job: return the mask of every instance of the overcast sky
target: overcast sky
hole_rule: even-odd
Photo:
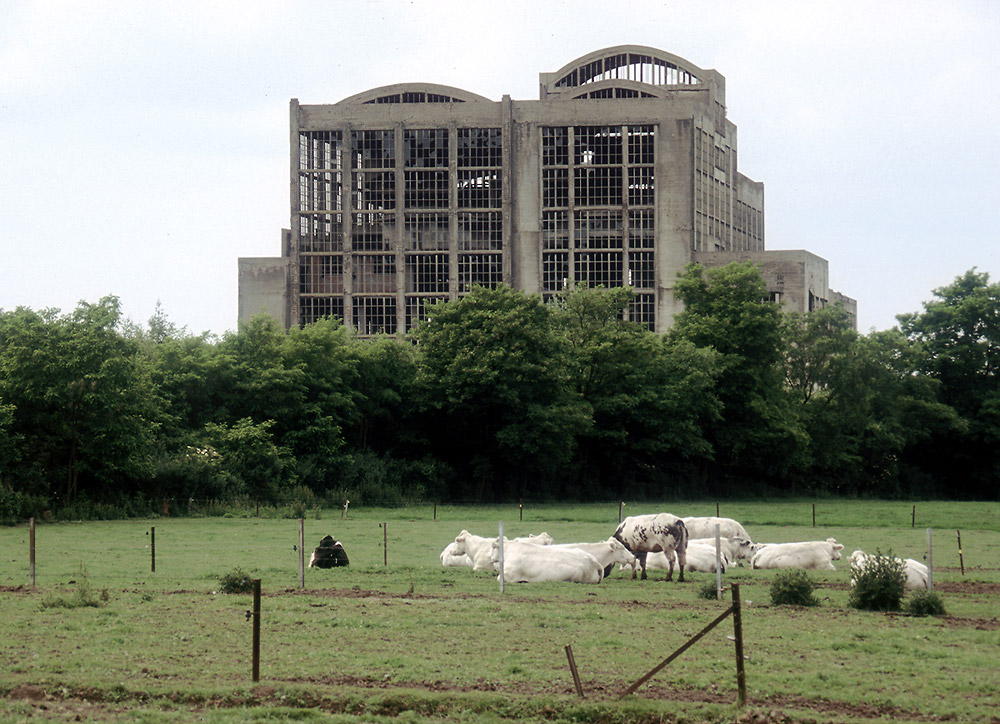
[[[370,88],[400,82],[428,82],[454,86],[498,100],[504,93],[519,101],[538,98],[538,78],[591,51],[619,44],[647,45],[673,53],[726,77],[728,117],[739,127],[739,170],[765,185],[766,249],[807,249],[829,261],[831,287],[858,300],[860,332],[892,328],[897,314],[920,311],[933,292],[974,266],[1000,281],[997,223],[1000,189],[1000,3],[992,0],[881,2],[877,0],[694,2],[395,0],[284,2],[186,0],[127,2],[5,0],[0,21],[0,308],[71,309],[110,294],[120,297],[126,316],[144,325],[159,301],[169,320],[193,334],[237,329],[237,257],[280,256],[280,229],[288,227],[288,99],[329,104]]]

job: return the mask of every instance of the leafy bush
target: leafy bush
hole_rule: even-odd
[[[772,605],[788,605],[811,606],[819,605],[819,601],[813,593],[815,587],[804,570],[790,570],[780,572],[771,584],[770,591]]]
[[[900,611],[905,591],[905,564],[890,552],[883,556],[878,550],[874,556],[867,556],[862,564],[852,563],[851,567],[854,586],[849,597],[849,605],[862,610],[885,611]]]
[[[223,593],[232,594],[241,594],[252,593],[254,589],[253,580],[248,573],[238,567],[219,577],[219,591]]]
[[[940,597],[934,591],[918,590],[911,595],[906,604],[905,610],[908,614],[919,616],[937,616],[946,614],[943,602]]]

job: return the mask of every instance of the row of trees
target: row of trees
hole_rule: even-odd
[[[334,319],[286,332],[262,315],[219,339],[179,331],[159,310],[144,329],[126,323],[113,296],[63,315],[53,310],[0,312],[0,506],[11,516],[74,505],[81,499],[109,502],[247,498],[273,503],[291,494],[384,502],[412,499],[437,500],[588,499],[819,492],[879,496],[913,495],[994,499],[998,496],[1000,401],[996,373],[1000,340],[1000,288],[974,269],[938,291],[922,312],[899,316],[899,327],[861,336],[839,306],[804,315],[784,314],[770,301],[758,269],[748,263],[712,269],[691,266],[678,280],[676,292],[686,307],[668,335],[656,335],[622,319],[632,294],[630,289],[573,289],[553,304],[508,288],[477,288],[461,300],[432,307],[411,344],[392,339],[359,340]]]

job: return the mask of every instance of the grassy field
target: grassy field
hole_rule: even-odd
[[[857,611],[847,605],[850,569],[843,559],[835,572],[810,572],[822,604],[816,608],[771,606],[768,587],[776,572],[732,567],[723,582],[741,584],[748,698],[746,709],[737,709],[732,621],[727,620],[632,695],[619,699],[621,692],[726,609],[728,602],[702,599],[699,592],[715,575],[688,574],[686,583],[665,582],[659,570],[643,583],[617,572],[597,586],[569,584],[507,584],[502,594],[495,576],[439,566],[438,553],[463,529],[494,536],[501,520],[508,536],[547,531],[559,542],[604,540],[615,530],[618,504],[364,509],[312,511],[304,522],[307,553],[327,533],[343,542],[352,560],[350,568],[306,571],[304,588],[299,588],[298,520],[259,518],[194,518],[37,525],[35,586],[30,585],[28,526],[0,528],[0,721],[85,720],[162,722],[263,720],[437,722],[925,722],[929,721],[1000,722],[1000,678],[996,664],[1000,631],[1000,504],[919,502],[911,503],[824,500],[813,502],[725,502],[718,512],[742,521],[756,541],[768,542],[837,538],[848,553],[856,548],[922,559],[932,528],[934,586],[948,609],[945,617],[925,618]],[[261,680],[251,682],[251,596],[219,594],[219,577],[239,567],[262,581]],[[622,507],[624,515],[667,509],[682,515],[715,515],[715,503],[676,503]],[[571,645],[586,698],[577,696],[564,648]],[[149,547],[155,527],[156,572]],[[81,597],[98,605],[78,607]]]

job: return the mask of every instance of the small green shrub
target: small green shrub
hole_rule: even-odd
[[[234,594],[240,594],[253,593],[254,587],[253,580],[248,573],[238,567],[219,577],[219,590],[221,593]]]
[[[771,584],[770,591],[772,605],[788,605],[811,606],[819,605],[819,601],[813,593],[815,587],[804,570],[787,570],[779,573]]]
[[[710,600],[718,600],[716,581],[704,582],[698,593],[699,598]]]
[[[946,613],[942,599],[934,591],[918,590],[911,595],[906,604],[905,611],[911,615],[922,616],[938,616]]]
[[[862,610],[883,611],[900,611],[905,591],[905,565],[903,561],[893,556],[891,550],[884,556],[878,550],[874,556],[867,556],[862,565],[852,562],[852,579],[854,586],[849,597],[849,605]]]

